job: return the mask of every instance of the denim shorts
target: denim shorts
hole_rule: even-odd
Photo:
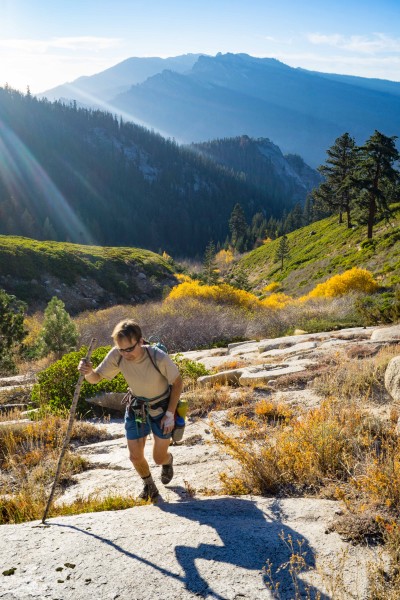
[[[129,440],[134,440],[143,438],[149,435],[151,430],[155,436],[162,439],[171,439],[172,432],[164,434],[160,425],[163,414],[155,418],[150,417],[149,415],[144,423],[138,423],[133,416],[129,416],[125,413],[125,424],[126,438]]]

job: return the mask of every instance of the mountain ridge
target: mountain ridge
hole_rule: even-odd
[[[214,56],[200,54],[190,69],[182,72],[163,69],[140,82],[135,83],[108,101],[113,110],[128,115],[130,120],[139,122],[183,143],[202,142],[213,138],[234,137],[245,133],[252,137],[268,137],[286,153],[300,154],[313,168],[324,161],[326,149],[334,143],[335,139],[346,131],[356,138],[357,143],[363,143],[376,128],[386,135],[396,135],[400,130],[400,83],[391,81],[317,72],[289,66],[275,59],[254,57],[246,54],[220,53]]]

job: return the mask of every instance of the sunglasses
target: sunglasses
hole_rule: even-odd
[[[130,353],[135,349],[139,342],[136,342],[134,345],[126,348],[120,348],[118,347],[119,352],[128,353]]]

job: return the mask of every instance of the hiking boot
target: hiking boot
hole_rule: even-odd
[[[152,500],[154,500],[159,496],[159,492],[154,482],[150,482],[148,483],[144,483],[143,491],[139,494],[138,498],[145,501]]]
[[[171,454],[171,460],[169,464],[163,465],[162,466],[161,476],[161,480],[164,485],[170,483],[173,477],[174,472],[173,469],[173,457]]]

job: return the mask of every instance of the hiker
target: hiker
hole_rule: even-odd
[[[146,500],[154,500],[159,494],[157,487],[151,475],[148,463],[144,456],[144,449],[147,437],[152,431],[154,440],[153,457],[156,465],[162,465],[161,480],[163,484],[168,484],[173,478],[173,457],[169,450],[170,440],[175,422],[175,412],[182,389],[182,380],[177,367],[167,354],[160,349],[147,345],[142,336],[140,326],[132,320],[118,322],[111,334],[115,345],[97,368],[93,369],[93,364],[82,359],[79,364],[78,369],[89,383],[96,384],[104,378],[112,380],[120,371],[129,385],[128,392],[124,399],[127,403],[125,415],[125,427],[130,460],[143,481],[144,486],[139,498]]]

